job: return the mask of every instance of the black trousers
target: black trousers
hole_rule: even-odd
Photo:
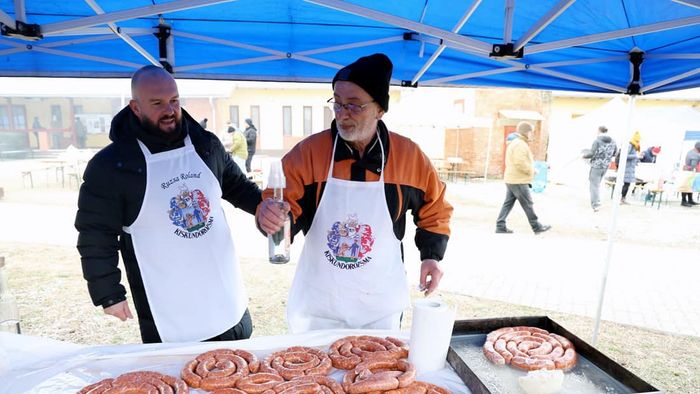
[[[220,334],[203,341],[224,341],[244,339],[248,339],[252,335],[253,327],[252,320],[248,309],[247,308],[240,321],[234,326]],[[139,319],[140,330],[143,343],[161,343],[162,341],[158,333],[157,329],[153,320],[148,319]]]
[[[626,182],[623,184],[622,191],[622,197],[623,199],[626,198],[630,186],[630,182]]]
[[[251,165],[252,159],[255,153],[255,151],[248,151],[248,155],[245,163],[246,171],[247,172],[251,172]]]

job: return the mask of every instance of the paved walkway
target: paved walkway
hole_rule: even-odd
[[[597,310],[604,269],[605,242],[567,239],[549,233],[537,236],[529,234],[486,234],[459,230],[450,239],[451,246],[443,265],[445,276],[441,285],[442,289],[472,296],[573,314],[594,317]],[[614,247],[614,256],[609,270],[601,319],[685,335],[700,336],[700,293],[697,282],[700,277],[700,266],[697,259],[692,260],[687,256],[697,256],[697,250],[661,248],[618,243]],[[454,249],[454,245],[469,245],[470,258]]]

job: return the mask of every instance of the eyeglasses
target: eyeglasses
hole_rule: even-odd
[[[335,101],[334,102],[334,98],[330,98],[326,102],[332,104],[333,109],[336,113],[340,112],[343,108],[355,115],[360,113],[370,104],[374,102],[374,100],[364,104],[360,105],[350,103],[346,104],[342,104]]]

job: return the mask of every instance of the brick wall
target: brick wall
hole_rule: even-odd
[[[551,93],[537,90],[507,89],[477,89],[473,112],[474,116],[492,119],[491,131],[488,127],[471,127],[445,130],[445,157],[461,157],[463,161],[459,170],[471,172],[474,176],[483,176],[486,164],[490,133],[490,149],[488,153],[488,177],[502,177],[505,148],[504,142],[506,137],[522,119],[508,119],[498,112],[504,110],[534,111],[542,115],[543,120],[527,120],[533,124],[535,130],[530,146],[536,160],[546,160],[546,154],[549,132],[548,132],[551,97]]]

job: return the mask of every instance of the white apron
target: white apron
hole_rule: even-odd
[[[217,179],[195,151],[188,135],[184,147],[152,155],[143,142],[137,141],[145,157],[147,173],[146,191],[138,217],[125,231],[130,234],[151,311],[159,334],[163,342],[199,341],[219,335],[239,322],[247,306],[247,298],[230,231],[221,204],[222,191]]]
[[[405,270],[401,258],[400,242],[394,234],[392,221],[386,204],[383,170],[379,182],[362,182],[337,179],[333,178],[334,157],[337,137],[334,146],[324,191],[311,226],[307,234],[288,300],[287,316],[290,332],[296,333],[319,329],[346,328],[399,329],[399,321],[402,311],[410,305],[410,298]],[[384,151],[380,141],[383,163]]]

